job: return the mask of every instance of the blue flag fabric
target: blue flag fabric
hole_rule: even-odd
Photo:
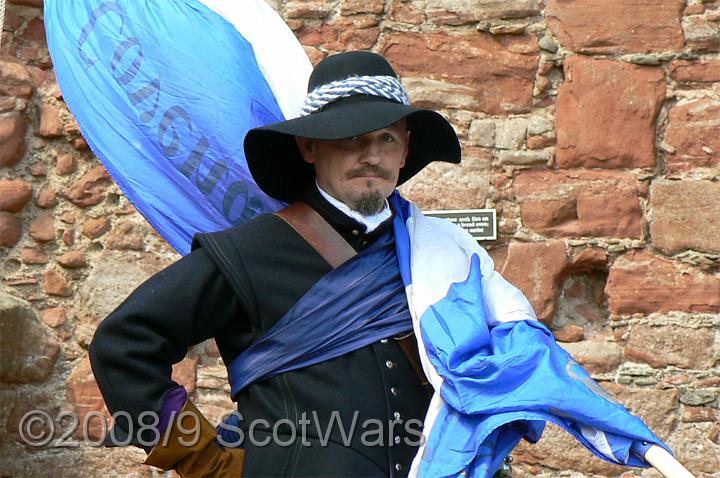
[[[226,0],[86,0],[80,1],[48,0],[44,3],[47,37],[59,87],[88,144],[129,199],[161,235],[182,254],[188,253],[194,233],[219,230],[248,221],[260,213],[281,209],[282,203],[266,196],[251,179],[244,156],[243,139],[247,130],[298,114],[311,67],[306,54],[282,19],[261,0],[230,1]],[[287,72],[292,70],[293,80],[289,81]]]
[[[649,466],[641,454],[648,442],[666,447],[643,422],[610,396],[555,341],[550,331],[534,318],[533,310],[522,294],[493,270],[492,260],[468,233],[449,222],[423,216],[416,207],[395,194],[391,199],[396,212],[395,223],[397,251],[424,370],[436,391],[425,421],[426,442],[412,464],[411,476],[451,477],[461,476],[490,477],[500,468],[504,458],[523,437],[533,443],[540,438],[546,421],[553,421],[570,433],[597,456],[613,463],[632,466]]]

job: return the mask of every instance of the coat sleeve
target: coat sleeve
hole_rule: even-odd
[[[149,279],[138,288],[100,324],[89,347],[89,354],[93,372],[106,404],[114,419],[115,425],[106,442],[109,446],[117,443],[140,445],[138,432],[142,424],[138,419],[143,412],[159,412],[165,393],[180,386],[171,379],[172,365],[183,359],[189,347],[214,336],[234,334],[236,347],[241,350],[250,343],[252,336],[251,327],[246,312],[247,308],[240,303],[222,275],[201,247]],[[142,421],[148,424],[149,417]]]

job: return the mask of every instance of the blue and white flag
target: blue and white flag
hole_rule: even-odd
[[[493,262],[485,250],[463,229],[445,220],[423,216],[415,206],[395,194],[392,199],[397,214],[394,223],[397,252],[424,371],[435,390],[425,421],[424,433],[427,439],[413,462],[411,476],[434,477],[490,477],[500,467],[504,458],[523,437],[534,443],[540,438],[546,421],[552,421],[570,433],[597,456],[613,463],[634,466],[649,466],[642,455],[650,442],[665,447],[643,422],[610,396],[555,341],[550,331],[539,322],[525,296],[493,270]]]
[[[192,236],[197,232],[221,230],[248,221],[260,213],[278,210],[283,204],[265,195],[253,182],[244,157],[243,140],[248,129],[298,116],[311,68],[306,53],[285,23],[263,0],[45,0],[44,14],[49,48],[62,94],[91,148],[131,202],[173,247],[183,254],[189,253]]]

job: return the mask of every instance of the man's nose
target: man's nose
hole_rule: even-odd
[[[368,141],[365,146],[363,154],[360,161],[366,164],[377,165],[382,161],[381,150],[380,144],[375,141]]]

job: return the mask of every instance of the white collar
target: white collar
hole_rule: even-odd
[[[376,229],[382,223],[386,220],[391,217],[392,213],[387,200],[385,200],[383,209],[379,212],[373,215],[365,216],[352,209],[345,203],[335,198],[321,188],[316,182],[317,187],[321,195],[332,205],[346,215],[367,227],[365,233],[369,233]]]

